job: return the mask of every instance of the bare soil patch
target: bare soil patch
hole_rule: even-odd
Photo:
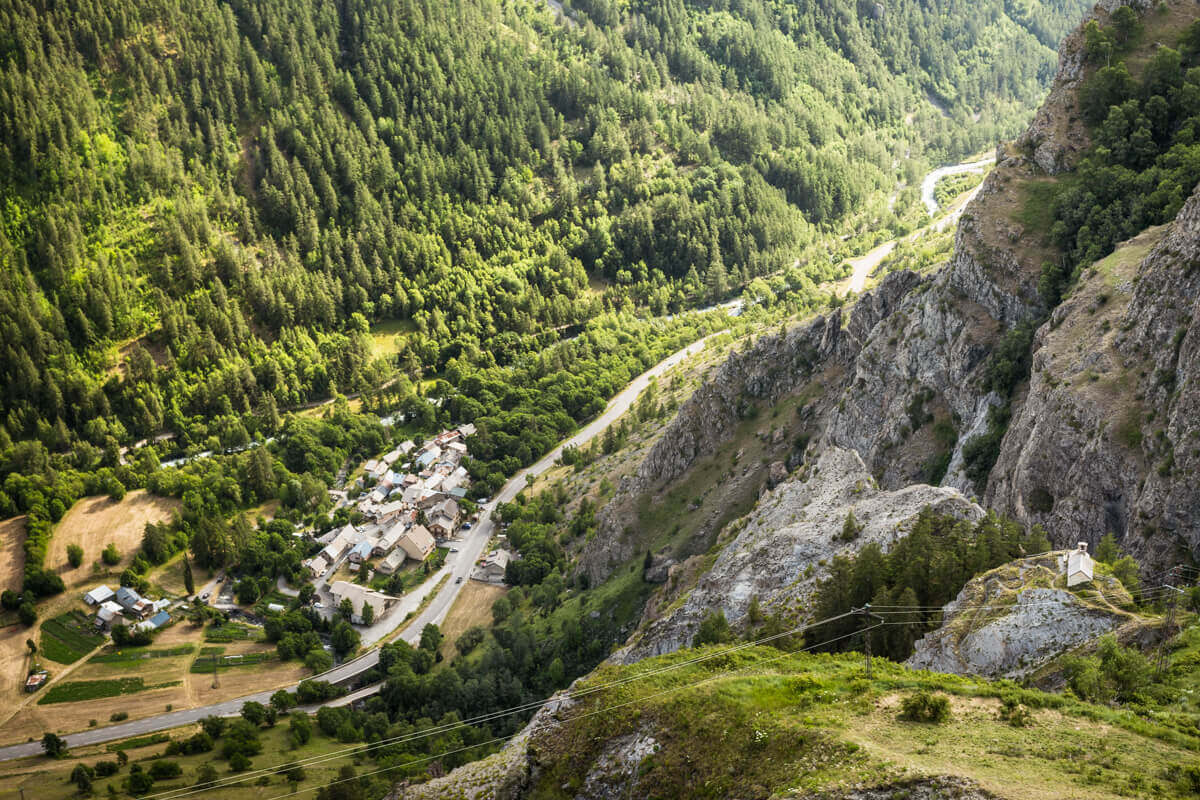
[[[496,599],[509,591],[506,587],[491,585],[469,579],[462,588],[451,609],[441,627],[444,638],[442,648],[443,654],[448,661],[458,654],[454,643],[461,634],[474,625],[488,626],[492,621],[491,608]]]
[[[185,683],[189,699],[189,707],[207,705],[258,692],[281,688],[292,685],[311,675],[310,671],[297,661],[285,662],[274,662],[261,666],[221,669],[218,676],[219,688],[212,688],[213,678],[212,674],[190,673],[186,675]]]
[[[28,666],[28,651],[25,643],[34,633],[21,624],[0,628],[0,696],[5,703],[17,701],[24,696],[23,684]]]
[[[109,570],[118,573],[131,562],[141,542],[145,525],[149,522],[159,523],[169,519],[180,504],[176,499],[153,496],[141,489],[127,494],[121,502],[115,502],[104,496],[84,498],[74,505],[55,528],[46,558],[45,568],[58,572],[69,587],[90,579],[93,575],[93,564],[99,563],[102,550],[110,543],[114,543],[122,555],[121,563]],[[78,543],[84,549],[84,560],[79,568],[71,568],[67,559],[67,546]]]
[[[9,589],[17,591],[21,588],[25,559],[23,547],[26,538],[25,517],[20,516],[0,522],[0,590]]]
[[[222,669],[219,675],[219,688],[212,689],[212,675],[190,673],[190,667],[202,648],[214,646],[203,641],[201,630],[184,622],[168,627],[155,638],[154,649],[167,648],[190,642],[196,646],[194,653],[168,658],[148,659],[135,664],[79,662],[65,680],[72,681],[112,679],[133,673],[150,685],[179,681],[177,685],[113,697],[69,703],[37,705],[39,695],[26,696],[16,678],[25,672],[24,643],[27,633],[19,626],[0,630],[0,687],[4,690],[3,699],[14,704],[27,700],[32,700],[0,725],[0,744],[23,742],[30,737],[39,738],[46,731],[69,733],[89,728],[91,719],[101,726],[108,725],[113,712],[127,712],[129,721],[164,713],[168,705],[177,710],[215,703],[257,692],[291,685],[308,676],[310,672],[299,662],[271,662],[262,666]],[[272,645],[247,641],[222,645],[226,654],[272,651]]]
[[[164,713],[170,704],[175,709],[188,707],[185,687],[181,685],[165,688],[87,701],[41,705],[34,702],[22,709],[0,728],[0,743],[7,744],[23,742],[30,738],[40,739],[44,732],[53,731],[62,734],[88,729],[93,718],[100,727],[109,724],[112,715],[117,712],[126,712],[130,720],[137,719]],[[71,680],[79,679],[77,675],[72,674]]]

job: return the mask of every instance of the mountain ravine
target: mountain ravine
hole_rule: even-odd
[[[689,400],[641,466],[600,514],[600,533],[585,549],[580,568],[595,582],[642,547],[629,526],[638,497],[655,495],[726,441],[749,404],[771,404],[820,378],[824,393],[803,404],[801,415],[810,458],[831,446],[855,451],[881,489],[892,491],[929,480],[930,464],[940,458],[949,462],[940,483],[1028,525],[1041,522],[1057,547],[1096,541],[1111,530],[1147,570],[1167,566],[1184,553],[1200,554],[1200,487],[1195,472],[1200,456],[1195,420],[1199,418],[1200,195],[1192,195],[1172,223],[1145,232],[1085,272],[1081,280],[1034,336],[1032,378],[1018,386],[1011,401],[1012,419],[989,477],[976,483],[964,471],[963,445],[987,430],[990,409],[1004,400],[981,387],[990,354],[1008,329],[1046,314],[1036,287],[1043,262],[1060,256],[1038,236],[1025,230],[1019,214],[1031,188],[1069,170],[1089,140],[1078,118],[1076,94],[1084,75],[1082,26],[1063,43],[1058,74],[1048,99],[1023,137],[998,149],[998,164],[959,222],[952,259],[932,275],[892,272],[853,306],[760,340],[732,357]],[[1103,3],[1092,13],[1103,20],[1115,4]],[[953,427],[953,445],[935,433]]]

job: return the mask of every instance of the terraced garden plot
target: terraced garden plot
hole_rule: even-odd
[[[141,677],[124,677],[113,679],[101,680],[69,681],[52,686],[38,702],[39,705],[76,702],[112,697],[180,685],[182,681],[173,681],[147,685]]]
[[[72,611],[46,621],[41,625],[41,655],[47,659],[62,664],[71,664],[90,652],[103,642],[106,637],[95,632],[89,620],[80,611]]]
[[[202,653],[191,665],[190,672],[197,674],[211,674],[214,670],[214,666],[221,670],[239,667],[253,666],[276,660],[278,656],[275,652],[265,651],[233,655],[207,654]]]
[[[228,623],[220,625],[210,625],[204,632],[204,641],[214,643],[231,643],[237,641],[249,640],[254,638],[255,631],[248,626],[237,623]]]
[[[95,656],[88,661],[89,664],[122,663],[133,662],[150,659],[176,657],[190,654],[196,650],[193,645],[181,645],[176,647],[166,648],[130,648],[102,654]]]

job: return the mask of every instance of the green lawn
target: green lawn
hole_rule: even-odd
[[[42,631],[40,652],[46,659],[63,664],[71,664],[93,650],[105,640],[104,636],[95,632],[87,617],[78,611],[72,611],[46,621],[40,626]]]
[[[415,322],[411,320],[388,320],[377,323],[371,327],[370,332],[372,343],[373,357],[384,357],[393,355],[398,352],[397,336],[414,332],[417,328]]]
[[[377,572],[374,578],[370,581],[370,587],[378,591],[387,592],[393,591],[388,587],[395,578],[399,577],[402,584],[401,590],[395,594],[406,594],[422,584],[443,567],[449,548],[437,548],[424,562],[418,563],[408,559],[398,572],[392,575],[387,575]],[[425,571],[428,564],[428,572]]]
[[[286,610],[295,599],[280,592],[276,589],[273,590],[259,599],[254,606],[255,612],[261,615],[268,613],[268,605],[273,604],[282,605]]]
[[[278,659],[276,652],[261,652],[230,656],[218,655],[217,662],[219,669],[253,666]],[[190,672],[198,674],[211,674],[214,669],[213,654],[203,654],[191,664]]]

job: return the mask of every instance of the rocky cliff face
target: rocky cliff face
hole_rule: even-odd
[[[641,495],[654,492],[687,471],[700,457],[711,453],[728,438],[752,404],[769,404],[802,386],[817,373],[849,365],[880,322],[895,312],[902,300],[921,280],[917,274],[905,271],[889,275],[878,288],[858,302],[848,314],[840,310],[777,334],[763,336],[745,351],[732,355],[689,399],[639,467],[635,475],[622,481],[616,495],[598,514],[598,535],[583,548],[578,567],[596,585],[606,579],[615,566],[630,560],[643,544],[625,533],[635,501]]]
[[[690,644],[703,617],[719,608],[734,628],[741,626],[754,597],[766,613],[779,609],[791,616],[801,616],[801,605],[828,571],[826,565],[838,554],[853,553],[869,542],[879,542],[885,550],[906,533],[924,506],[941,513],[975,521],[983,517],[983,510],[954,490],[916,484],[894,491],[881,491],[855,451],[831,448],[788,480],[763,495],[753,512],[731,527],[731,539],[720,550],[712,567],[674,608],[635,635],[629,645],[614,655],[612,660],[626,664],[651,656],[672,652]],[[862,531],[851,541],[841,540],[843,524],[851,510]]]
[[[1083,55],[1083,32],[1081,26],[1060,45],[1058,68],[1054,85],[1026,132],[1018,138],[1017,145],[1031,154],[1032,159],[1047,175],[1057,175],[1070,169],[1080,154],[1090,144],[1090,137],[1080,114],[1077,93],[1087,71]],[[1143,12],[1153,5],[1149,0],[1102,0],[1095,7],[1092,16],[1102,22],[1118,7],[1126,5]]]
[[[977,377],[996,339],[1006,329],[1036,313],[1035,277],[1011,243],[1020,241],[1021,232],[1000,210],[1016,202],[1018,177],[1030,174],[1028,165],[1009,164],[1000,166],[988,178],[959,225],[953,259],[923,290],[906,296],[897,312],[877,326],[854,361],[853,376],[827,423],[826,444],[855,449],[884,486],[899,487],[926,478],[925,465],[934,454],[928,437],[921,434],[931,415],[948,418],[957,434],[946,483],[968,493],[974,488],[961,472],[962,446],[975,432],[986,428],[988,409],[999,400],[980,392]]]
[[[992,678],[1023,678],[1054,658],[1107,632],[1138,622],[1136,615],[1125,609],[1133,607],[1132,598],[1112,576],[1099,576],[1081,592],[1066,589],[1062,565],[1065,551],[1016,561],[974,578],[944,610],[944,625],[917,642],[915,652],[905,664],[912,668]]]
[[[998,149],[997,164],[959,221],[952,260],[921,290],[906,297],[897,312],[881,323],[855,360],[853,378],[827,425],[827,444],[855,449],[884,487],[899,487],[928,477],[931,457],[950,458],[942,483],[968,493],[983,494],[984,486],[975,486],[964,471],[963,445],[987,429],[989,410],[1002,399],[981,389],[980,375],[995,344],[1007,330],[1044,312],[1036,286],[1042,262],[1057,256],[1024,228],[1019,215],[1032,186],[1072,167],[1089,140],[1079,114],[1076,93],[1085,75],[1081,29],[1068,38],[1061,47],[1059,69],[1051,93],[1027,132],[1012,146]],[[932,442],[925,427],[941,418],[951,423],[957,438],[947,453],[937,451],[947,444]],[[1103,16],[1108,11],[1100,5],[1095,13]]]
[[[534,715],[528,724],[505,744],[503,748],[489,757],[460,766],[447,775],[416,785],[398,784],[384,800],[413,800],[443,798],[458,800],[517,800],[526,796],[536,773],[536,740],[538,736],[553,735],[564,712],[569,712],[576,704],[568,697],[568,693],[561,693],[549,699]]]
[[[1197,389],[1200,295],[1200,198],[1190,198],[1173,224],[1148,233],[1091,271],[1036,335],[1032,380],[1012,398],[1012,420],[990,477],[977,483],[968,476],[963,445],[987,431],[990,409],[1004,400],[982,388],[989,356],[1007,329],[1045,315],[1036,286],[1042,263],[1059,256],[1023,227],[1021,212],[1036,186],[1071,168],[1089,143],[1075,96],[1086,75],[1080,30],[1063,44],[1058,75],[1049,98],[1024,136],[998,153],[998,164],[961,218],[950,263],[930,279],[895,274],[864,296],[845,321],[840,311],[780,336],[767,337],[723,366],[683,409],[667,434],[601,516],[600,533],[584,555],[583,568],[595,582],[607,576],[609,565],[633,557],[639,543],[621,540],[633,499],[686,472],[700,455],[712,451],[730,434],[747,402],[771,402],[822,371],[835,373],[806,423],[819,445],[855,450],[881,486],[891,490],[933,478],[1023,522],[1042,522],[1055,544],[1094,543],[1109,529],[1150,569],[1200,553],[1200,394]],[[1094,13],[1103,20],[1119,3],[1105,0]]]
[[[1195,479],[1200,465],[1200,190],[1189,199],[1173,223],[1141,234],[1087,272],[1077,287],[1036,334],[1031,381],[1026,400],[1014,416],[989,483],[986,502],[1027,523],[1040,522],[1063,544],[1079,539],[1094,542],[1108,530],[1124,536],[1123,546],[1144,561],[1165,565],[1188,553],[1200,553],[1200,483]]]

